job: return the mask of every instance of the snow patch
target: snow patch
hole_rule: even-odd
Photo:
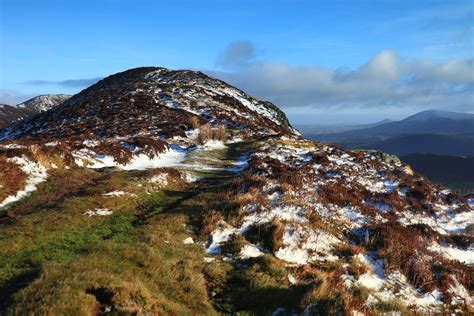
[[[256,246],[252,244],[247,244],[242,248],[240,252],[239,257],[243,259],[258,257],[264,255],[264,253]]]
[[[160,185],[165,186],[168,184],[168,173],[164,172],[166,173],[161,173],[157,175],[152,176],[149,180],[150,183],[156,184]]]
[[[89,210],[82,214],[85,215],[86,215],[90,217],[93,216],[109,216],[113,214],[113,212],[106,208],[97,208],[93,210]]]
[[[207,149],[205,150],[216,149],[224,149],[227,147],[222,140],[209,140],[202,145],[198,146],[200,148]]]
[[[113,191],[106,193],[102,194],[102,196],[111,197],[120,197],[125,196],[136,197],[136,194],[122,191]]]
[[[311,261],[333,261],[338,260],[338,257],[331,254],[330,253],[333,244],[340,242],[337,238],[323,231],[318,231],[294,224],[290,224],[286,226],[282,241],[283,246],[275,253],[275,256],[280,259],[291,263],[300,264],[306,264]]]
[[[474,264],[474,247],[471,247],[465,250],[451,246],[447,244],[440,244],[433,242],[431,246],[427,248],[429,250],[451,260],[456,260],[463,263],[468,264]]]
[[[183,240],[183,244],[194,244],[194,242],[193,238],[189,237]]]
[[[222,243],[229,240],[231,235],[237,232],[237,230],[236,229],[225,222],[221,220],[217,225],[216,229],[213,232],[210,237],[210,242],[207,248],[207,253],[212,254],[218,254],[221,252],[220,245]]]
[[[75,157],[75,163],[79,166],[94,169],[109,167],[117,167],[123,170],[141,170],[153,168],[174,167],[180,164],[185,158],[187,151],[182,149],[178,146],[175,146],[170,149],[158,154],[152,158],[144,154],[134,155],[130,162],[124,165],[116,162],[112,156],[97,154],[91,150],[87,149],[83,149],[73,152],[73,156]]]

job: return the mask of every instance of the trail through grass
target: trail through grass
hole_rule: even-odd
[[[214,314],[215,310],[210,301],[204,276],[203,248],[200,244],[186,245],[181,241],[190,236],[196,239],[195,228],[190,225],[192,216],[202,211],[213,197],[212,187],[216,184],[236,177],[246,164],[244,160],[252,144],[236,144],[220,149],[193,151],[181,169],[199,176],[201,180],[192,187],[180,184],[158,190],[150,190],[147,183],[133,172],[80,170],[64,170],[55,174],[32,195],[8,211],[11,216],[2,224],[0,235],[0,313],[91,314],[110,311],[135,312],[157,312],[177,314]],[[114,213],[110,216],[86,216],[84,212],[96,208],[108,208]],[[103,197],[104,192],[125,189],[137,197]],[[63,188],[68,182],[73,184],[70,191]]]

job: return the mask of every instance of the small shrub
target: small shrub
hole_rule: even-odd
[[[343,303],[343,299],[340,294],[335,288],[333,284],[329,281],[337,279],[329,276],[321,278],[319,282],[313,285],[312,289],[307,292],[304,296],[300,304],[302,308],[306,308],[310,306],[309,310],[311,315],[318,313],[325,315],[337,315],[342,313],[344,307]]]
[[[264,248],[269,250],[273,252],[277,251],[282,245],[282,239],[284,232],[284,226],[279,221],[275,221],[271,223],[267,223],[260,225],[253,225],[249,227],[248,231],[246,231],[245,236],[252,243],[260,245]]]
[[[15,163],[7,160],[0,156],[0,164],[2,168],[0,171],[0,201],[3,201],[7,196],[15,194],[19,190],[23,189],[26,183],[26,177],[24,173],[19,166]]]
[[[245,240],[242,235],[238,234],[232,234],[229,239],[229,240],[223,243],[221,247],[222,253],[227,254],[236,255],[240,253],[240,251],[245,244]]]
[[[207,141],[211,139],[212,139],[212,128],[210,123],[206,123],[200,127],[199,135],[198,136],[198,143],[203,144]]]
[[[201,125],[198,117],[196,116],[192,116],[190,120],[190,123],[193,129],[199,128]]]
[[[223,218],[222,214],[220,212],[212,211],[203,215],[201,221],[200,236],[204,238],[205,238],[211,234],[215,229],[217,225]]]
[[[227,264],[220,264],[213,263],[205,265],[203,272],[206,280],[206,284],[209,289],[213,291],[217,294],[225,289],[225,287],[228,281],[229,275],[231,270],[231,266]]]
[[[213,139],[220,140],[222,141],[225,140],[226,130],[226,126],[223,124],[219,124],[213,131]]]

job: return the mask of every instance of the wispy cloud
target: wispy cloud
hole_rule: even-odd
[[[443,59],[450,56],[456,56],[460,58],[472,57],[473,41],[474,41],[472,25],[474,14],[474,7],[471,1],[465,1],[464,3],[454,2],[428,6],[423,9],[410,12],[391,19],[385,19],[381,22],[374,25],[374,32],[380,36],[386,33],[404,34],[402,39],[407,42],[411,42],[413,48],[419,46],[417,53],[437,59]]]
[[[262,60],[252,61],[232,71],[211,71],[210,74],[226,81],[260,98],[267,99],[279,105],[286,107],[309,107],[321,109],[327,108],[384,107],[411,107],[415,110],[422,108],[447,108],[461,110],[472,111],[472,101],[474,97],[474,59],[460,60],[450,60],[442,63],[421,59],[406,59],[393,50],[384,50],[374,56],[364,64],[355,69],[335,69],[319,66],[295,66],[282,61]]]
[[[57,81],[38,80],[34,80],[25,82],[26,84],[38,86],[49,86],[53,85],[70,88],[80,88],[89,86],[97,82],[103,78],[101,77],[95,77],[97,78],[77,79],[73,79]]]
[[[35,96],[36,96],[36,94],[32,94],[24,93],[21,92],[16,90],[6,89],[0,89],[0,104],[2,104],[15,105],[25,101]]]
[[[246,41],[237,41],[232,43],[227,46],[225,50],[221,53],[217,60],[216,65],[226,67],[245,66],[249,64],[254,61],[257,56],[257,52],[252,42],[244,40]]]
[[[463,4],[455,3],[451,4],[447,3],[443,5],[426,6],[423,10],[416,10],[393,19],[384,20],[384,21],[377,25],[377,30],[384,31],[387,29],[394,29],[399,28],[402,26],[408,26],[418,30],[420,29],[431,32],[436,32],[439,28],[440,24],[445,28],[456,28],[459,21],[469,21],[473,19],[474,9],[470,1],[467,1]]]

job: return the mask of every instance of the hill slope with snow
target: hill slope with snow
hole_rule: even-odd
[[[303,139],[275,105],[249,96],[236,88],[198,72],[148,67],[133,69],[108,77],[74,96],[56,108],[14,125],[2,132],[0,146],[0,239],[0,313],[95,314],[108,313],[203,314],[338,314],[398,312],[409,313],[472,312],[474,201],[471,196],[461,196],[428,181],[397,158],[377,151],[353,151]]]
[[[30,122],[20,123],[3,133],[0,138],[43,137],[58,135],[65,137],[81,135],[89,132],[97,136],[130,135],[135,134],[157,136],[161,133],[164,137],[183,135],[185,129],[191,125],[193,117],[202,122],[210,122],[221,121],[232,127],[248,128],[248,133],[288,133],[292,134],[297,133],[290,125],[284,113],[273,104],[250,97],[243,92],[221,81],[209,77],[199,72],[187,71],[173,71],[163,68],[145,67],[130,70],[107,77],[76,95],[52,111],[41,115]],[[60,120],[62,124],[50,124]]]
[[[36,112],[29,109],[18,108],[18,107],[5,104],[0,104],[0,130],[8,126],[13,122],[19,121],[27,118],[32,116],[32,115],[36,114]]]
[[[0,130],[7,127],[13,123],[21,121],[31,117],[41,112],[43,112],[53,108],[66,100],[71,97],[69,95],[57,94],[49,94],[47,95],[41,95],[28,100],[15,106],[0,104]]]

